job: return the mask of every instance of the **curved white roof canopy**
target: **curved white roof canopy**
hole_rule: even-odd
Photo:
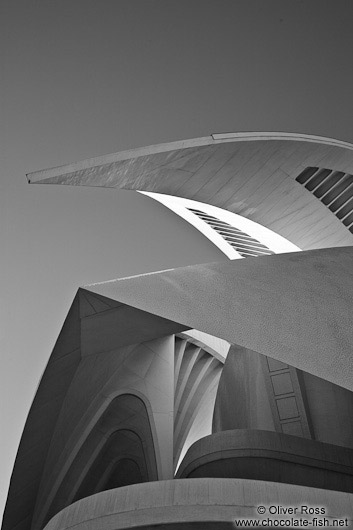
[[[158,193],[146,192],[140,192],[163,204],[169,209],[184,219],[193,226],[212,242],[230,259],[240,259],[247,256],[253,250],[255,255],[260,255],[270,253],[282,253],[300,251],[298,247],[283,237],[251,220],[223,209],[210,205],[187,199]],[[231,228],[235,228],[234,232]]]
[[[309,249],[353,245],[353,181],[353,146],[345,142],[314,136],[283,133],[230,133],[136,149],[91,159],[60,167],[28,174],[29,182],[109,187],[161,193],[193,200],[224,209],[256,222],[282,236],[301,249]],[[296,179],[308,169],[316,172],[314,181],[300,183]],[[318,188],[324,184],[325,192]]]

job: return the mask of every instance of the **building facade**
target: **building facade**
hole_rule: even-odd
[[[120,153],[29,175],[29,182],[102,186],[146,192],[195,226],[231,259],[225,262],[185,267],[81,287],[76,295],[43,376],[29,414],[14,467],[2,530],[31,530],[159,528],[232,528],[243,519],[259,521],[262,526],[301,526],[294,521],[306,519],[312,527],[314,515],[325,525],[347,526],[353,522],[353,328],[353,145],[324,138],[284,134],[223,134]]]

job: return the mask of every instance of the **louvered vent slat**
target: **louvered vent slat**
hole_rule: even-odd
[[[338,212],[337,210],[336,216],[340,219],[342,219],[353,210],[353,198],[351,198]],[[353,194],[352,192],[351,195]]]
[[[318,168],[316,167],[307,167],[299,176],[297,180],[302,184],[305,184],[309,178],[313,176],[318,170]]]
[[[242,241],[235,240],[230,238],[225,238],[225,239],[228,243],[232,245],[241,248],[239,249],[249,250],[262,253],[267,253],[272,252],[269,250],[265,247],[258,247],[255,245],[249,245],[245,243]]]
[[[353,234],[353,176],[343,172],[325,168],[307,167],[297,176],[296,181],[302,185],[316,197],[334,213]]]
[[[352,182],[352,179],[345,176],[347,178],[341,178],[333,188],[323,197],[322,202],[326,205],[330,205],[337,197],[341,198],[341,195]],[[351,193],[348,189],[348,194],[342,204],[348,199],[351,197]]]
[[[268,250],[268,248],[260,243],[254,242],[251,239],[250,241],[234,236],[226,236],[222,234],[223,238],[231,244],[233,243],[238,244],[240,245],[238,246],[245,246],[245,248],[253,248],[254,250],[258,249],[259,250],[264,251]]]
[[[331,173],[318,188],[315,189],[314,194],[317,198],[323,198],[333,187],[334,186],[339,182],[340,178],[340,176],[333,172],[329,172]]]
[[[350,226],[353,222],[353,212],[351,212],[348,216],[344,218],[343,222],[346,226]]]
[[[312,191],[321,184],[323,183],[323,182],[328,176],[331,172],[330,170],[320,170],[316,172],[305,186],[309,191]],[[313,168],[311,169],[315,169],[317,168]]]
[[[227,237],[235,237],[244,241],[262,246],[264,246],[255,239],[242,232],[237,231],[233,230],[228,230],[226,231],[222,229],[223,230],[217,230],[222,236]]]
[[[353,193],[353,187],[352,185],[348,187],[348,189],[341,194],[339,196],[333,203],[331,203],[329,207],[330,207],[331,211],[335,211],[341,208],[346,205],[352,197]]]
[[[243,257],[254,257],[274,254],[274,252],[254,238],[242,231],[226,222],[222,221],[217,218],[198,209],[189,208],[188,210],[198,217],[207,224],[214,230],[233,248]]]

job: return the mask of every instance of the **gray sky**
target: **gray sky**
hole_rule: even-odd
[[[125,191],[28,185],[25,178],[27,172],[134,147],[231,131],[284,131],[322,135],[353,142],[353,35],[352,31],[353,5],[351,0],[135,0],[2,0],[0,5],[1,77],[0,239],[2,272],[0,279],[1,313],[1,381],[0,512],[5,501],[11,469],[26,416],[38,382],[77,288],[84,284],[171,267],[217,260],[225,258],[195,231],[149,198]]]

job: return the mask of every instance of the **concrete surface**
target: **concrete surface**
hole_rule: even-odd
[[[353,341],[352,312],[353,288],[353,247],[333,248],[192,266],[132,278],[101,283],[90,287],[91,291],[195,329],[217,336],[227,341],[273,358],[349,389],[353,391],[353,359],[351,353]]]
[[[208,477],[231,478],[242,478],[273,481],[348,492],[353,493],[353,450],[302,438],[268,431],[238,429],[212,434],[194,443],[189,449],[177,473],[177,478],[193,478]]]
[[[30,182],[109,187],[162,193],[195,200],[225,209],[255,221],[281,235],[303,250],[334,246],[353,245],[353,235],[327,207],[295,179],[307,167],[327,168],[353,174],[353,149],[351,144],[331,139],[298,134],[274,133],[237,133],[239,134],[220,135],[153,146],[105,156],[34,173],[28,176]]]
[[[238,479],[185,479],[157,482],[130,486],[101,493],[78,502],[59,513],[50,521],[44,530],[65,530],[73,527],[77,530],[121,530],[131,528],[147,530],[174,523],[183,523],[179,528],[202,528],[204,523],[215,522],[214,528],[224,529],[237,518],[266,518],[270,515],[259,516],[256,508],[261,505],[268,510],[271,505],[297,507],[301,512],[301,506],[324,507],[327,519],[331,522],[333,518],[347,518],[350,525],[353,519],[353,494],[275,483]],[[280,517],[272,515],[272,519]],[[199,527],[192,524],[199,523]],[[287,515],[280,518],[291,517]]]

